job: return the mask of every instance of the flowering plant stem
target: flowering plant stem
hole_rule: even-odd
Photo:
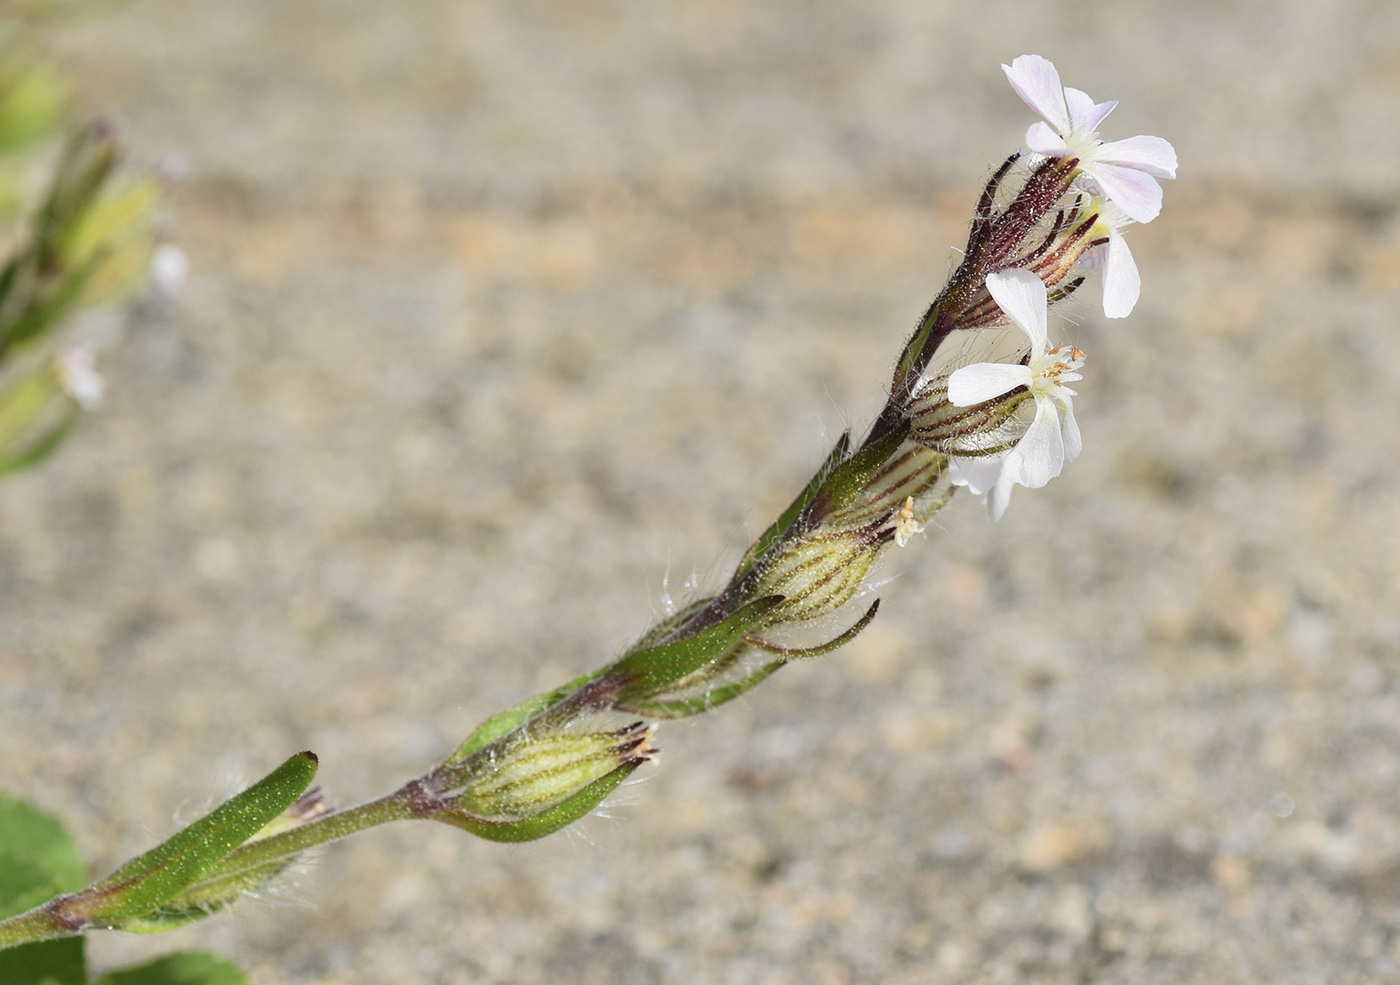
[[[653,754],[653,723],[707,712],[753,688],[791,661],[818,656],[850,641],[876,617],[878,598],[834,635],[830,627],[867,588],[868,577],[887,546],[903,546],[961,485],[987,496],[994,520],[1004,510],[1012,485],[1042,486],[1078,454],[1080,440],[1066,383],[1078,380],[1084,353],[1048,344],[1047,309],[1071,295],[1121,234],[1100,184],[1110,184],[1095,133],[1073,129],[1073,153],[1009,157],[989,179],[976,206],[963,260],[923,316],[898,357],[885,407],[857,447],[845,433],[794,501],[749,547],[724,588],[665,617],[614,662],[487,719],[441,764],[386,796],[345,810],[330,811],[310,785],[316,757],[304,752],[184,831],[85,890],[60,896],[0,923],[0,947],[97,928],[157,931],[200,919],[273,880],[306,849],[390,821],[427,818],[490,840],[523,841],[546,836],[588,813]],[[953,333],[1014,324],[1030,337],[1030,350],[1010,364],[980,363],[950,372],[933,361]],[[820,631],[825,642],[797,644],[802,634]],[[1040,96],[1049,74],[1035,61]],[[1027,63],[1007,69],[1015,86]],[[1089,175],[1081,159],[1102,165]]]

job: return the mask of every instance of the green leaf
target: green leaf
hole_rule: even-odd
[[[274,772],[152,850],[123,865],[113,875],[78,895],[69,907],[99,925],[118,926],[125,920],[144,916],[164,904],[284,811],[309,785],[316,772],[317,758],[308,751],[292,756]]]
[[[70,937],[26,944],[0,951],[0,981],[7,985],[86,985],[87,979],[83,937]]]
[[[84,883],[84,865],[73,841],[58,820],[23,801],[0,794],[0,919],[21,912],[57,893],[75,890]],[[23,902],[34,892],[48,893],[34,902]]]
[[[0,794],[0,918],[26,911],[57,894],[78,889],[84,882],[84,865],[70,836],[55,818],[18,799]],[[7,985],[86,985],[83,941],[79,937],[26,944],[0,951],[0,983]]]
[[[247,978],[233,963],[204,952],[179,952],[137,967],[110,972],[99,977],[92,985],[247,985]]]
[[[445,811],[431,815],[431,819],[455,826],[484,839],[500,842],[524,842],[544,837],[570,824],[589,813],[636,769],[640,761],[624,764],[554,807],[535,816],[518,821],[490,821],[457,811]]]
[[[644,699],[722,657],[742,636],[747,630],[783,601],[783,596],[774,595],[756,599],[714,626],[693,636],[669,644],[637,650],[621,659],[607,670],[608,678],[616,677],[626,681],[618,693],[614,706],[625,710],[631,700]]]

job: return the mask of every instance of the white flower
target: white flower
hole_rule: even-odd
[[[91,411],[100,401],[105,387],[103,377],[95,370],[95,357],[92,350],[84,346],[67,346],[54,357],[61,387],[83,408]]]
[[[1071,404],[1075,391],[1063,385],[1083,378],[1077,371],[1083,365],[1084,353],[1059,346],[1048,350],[1048,315],[1047,292],[1040,279],[1028,271],[1020,269],[990,274],[985,281],[989,292],[1008,318],[1028,335],[1031,345],[1027,364],[979,363],[957,369],[948,379],[948,400],[955,406],[965,407],[991,400],[1018,387],[1026,387],[1036,403],[1035,418],[1016,446],[1002,456],[954,461],[954,483],[968,486],[975,493],[989,493],[989,509],[995,521],[1005,509],[1013,483],[1037,489],[1061,472],[1081,451],[1082,442]]]
[[[1123,318],[1131,313],[1140,295],[1141,279],[1134,259],[1120,230],[1134,221],[1109,199],[1097,197],[1092,207],[1100,215],[1092,236],[1106,235],[1107,243],[1091,251],[1080,264],[1092,270],[1102,266],[1104,279],[1103,288],[1103,304],[1105,316],[1111,318]]]
[[[1117,105],[1117,100],[1096,104],[1084,91],[1062,86],[1053,63],[1039,55],[1021,55],[1003,68],[1012,87],[1022,100],[1046,120],[1032,125],[1025,134],[1029,150],[1048,157],[1074,156],[1091,184],[1120,206],[1126,215],[1138,222],[1147,223],[1161,212],[1162,190],[1155,178],[1176,178],[1177,157],[1172,145],[1161,137],[1141,135],[1106,143],[1100,140],[1096,128]]]
[[[151,275],[152,283],[156,290],[167,297],[174,297],[180,293],[188,274],[190,265],[188,257],[181,248],[173,244],[168,243],[158,246],[153,252],[151,258]]]

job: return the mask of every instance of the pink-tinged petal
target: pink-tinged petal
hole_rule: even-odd
[[[1030,488],[1040,488],[1061,473],[1065,458],[1065,448],[1058,415],[1049,397],[1038,397],[1036,415],[1030,427],[1009,455],[1003,474],[1005,478]]]
[[[1025,332],[1030,339],[1032,347],[1032,361],[1039,358],[1045,350],[1048,336],[1047,293],[1045,286],[1035,274],[1023,269],[994,272],[985,279],[988,291],[1008,318]]]
[[[1035,153],[1050,157],[1059,157],[1069,153],[1069,147],[1064,138],[1045,122],[1037,122],[1029,127],[1026,134],[1025,142],[1028,149]]]
[[[1162,189],[1154,178],[1139,170],[1100,161],[1085,168],[1084,172],[1097,183],[1105,195],[1130,218],[1141,223],[1148,223],[1159,214],[1162,201]]]
[[[1140,277],[1138,269],[1124,237],[1112,231],[1109,235],[1104,266],[1103,299],[1104,315],[1109,318],[1123,318],[1131,313],[1140,295]]]
[[[1070,131],[1070,119],[1058,73],[1053,64],[1042,56],[1031,54],[1017,57],[1009,67],[1003,63],[1002,67],[1013,89],[1023,101],[1063,134]]]
[[[1118,104],[1118,100],[1110,100],[1100,104],[1095,104],[1091,97],[1082,91],[1071,87],[1066,87],[1064,92],[1072,123],[1075,129],[1085,128],[1096,131],[1098,126]]]
[[[1162,137],[1140,135],[1121,140],[1105,143],[1099,147],[1095,156],[1100,161],[1125,166],[1159,178],[1176,178],[1177,156],[1173,146]]]
[[[983,495],[993,488],[1001,477],[1005,455],[968,458],[951,458],[949,465],[949,477],[953,485],[964,486],[976,495]]]
[[[1080,430],[1074,415],[1072,405],[1068,400],[1060,404],[1060,427],[1064,448],[1064,463],[1068,464],[1078,457],[1082,449],[1082,440]]]
[[[959,368],[948,379],[948,400],[954,406],[965,407],[991,400],[1020,386],[1027,386],[1031,381],[1031,371],[1025,366],[1001,363],[979,363]]]

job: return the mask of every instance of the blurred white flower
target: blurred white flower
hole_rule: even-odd
[[[105,387],[104,380],[95,367],[95,355],[89,347],[76,345],[63,348],[54,359],[61,386],[82,408],[91,410],[101,401]]]
[[[955,484],[968,486],[975,494],[988,493],[988,507],[994,521],[1004,512],[1013,483],[1036,489],[1043,486],[1080,453],[1082,444],[1071,401],[1076,392],[1064,385],[1083,378],[1077,371],[1083,365],[1084,354],[1076,348],[1048,348],[1048,315],[1047,292],[1039,277],[1020,269],[990,274],[986,281],[988,291],[1009,319],[1026,333],[1031,344],[1026,364],[978,363],[957,369],[948,379],[948,399],[954,406],[967,407],[990,400],[1024,386],[1037,404],[1034,419],[1015,447],[1001,456],[953,460]]]
[[[153,252],[151,258],[151,275],[152,283],[156,290],[170,298],[179,294],[186,280],[190,266],[189,260],[183,249],[173,244],[168,243],[158,246]]]
[[[1173,146],[1163,138],[1141,135],[1105,143],[1098,137],[1097,126],[1117,106],[1117,100],[1096,104],[1084,91],[1062,86],[1055,65],[1040,55],[1021,55],[1003,68],[1012,87],[1025,103],[1042,116],[1045,122],[1033,124],[1026,133],[1026,145],[1031,151],[1049,157],[1073,156],[1079,159],[1079,168],[1094,189],[1109,197],[1132,219],[1146,224],[1160,213],[1163,192],[1155,179],[1176,177],[1177,158]]]

